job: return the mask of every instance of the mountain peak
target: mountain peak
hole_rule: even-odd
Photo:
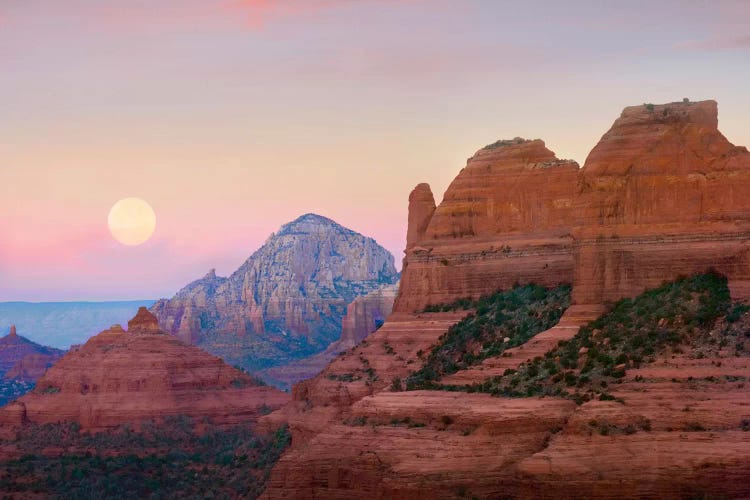
[[[350,231],[331,219],[314,213],[307,213],[286,224],[282,225],[279,231],[276,235],[282,235],[296,233],[313,233],[328,229],[335,229],[341,231]]]

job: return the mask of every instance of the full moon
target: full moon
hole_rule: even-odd
[[[115,203],[110,210],[108,216],[108,227],[113,237],[119,242],[123,244],[132,246],[139,245],[149,240],[155,230],[156,224],[156,216],[154,211],[150,205],[145,201],[139,198],[123,198]]]

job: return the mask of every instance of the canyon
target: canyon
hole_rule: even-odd
[[[718,107],[715,101],[683,101],[660,105],[645,104],[626,108],[580,167],[575,162],[557,159],[541,140],[514,139],[490,144],[470,158],[437,206],[428,184],[419,184],[410,194],[407,239],[401,282],[393,313],[377,331],[332,361],[318,376],[294,385],[290,404],[260,419],[260,427],[269,431],[288,424],[293,442],[274,468],[262,498],[610,498],[641,497],[681,498],[687,495],[750,496],[750,395],[746,387],[750,358],[746,332],[749,327],[747,246],[750,241],[750,152],[732,144],[718,131]],[[472,318],[493,309],[483,297],[529,283],[548,288],[571,284],[570,304],[558,323],[517,346],[508,340],[500,355],[481,355],[483,347],[470,341],[464,346],[477,362],[439,380],[440,390],[409,390],[412,377],[426,367],[433,352]],[[515,378],[535,375],[545,384],[570,378],[573,385],[555,392],[531,384],[526,394],[507,397],[493,387],[513,387]],[[599,354],[620,342],[636,343],[653,337],[667,343],[637,359],[628,357],[641,348],[622,351],[616,358]],[[710,270],[725,281],[705,277],[692,281],[718,283],[703,298],[685,288],[683,277]],[[593,387],[585,374],[590,362],[607,364],[601,386]],[[565,368],[555,376],[563,346],[579,344]],[[638,334],[630,325],[648,311],[650,321]],[[710,305],[716,314],[700,321],[693,318]],[[661,299],[657,286],[677,295]],[[579,387],[592,387],[585,397],[577,393]]]

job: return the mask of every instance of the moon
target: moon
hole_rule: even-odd
[[[152,207],[145,201],[139,198],[131,197],[119,200],[112,206],[109,212],[107,221],[110,232],[115,239],[122,244],[130,246],[136,246],[144,243],[149,240],[155,231],[156,223],[156,215]]]

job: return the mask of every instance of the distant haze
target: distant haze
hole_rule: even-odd
[[[140,306],[150,307],[155,301],[152,300],[104,302],[45,302],[40,303],[20,302],[0,302],[0,335],[7,335],[12,324],[17,326],[17,334],[40,344],[68,350],[70,345],[83,343],[94,335],[114,324],[120,324],[127,329],[127,321],[133,317]]]

